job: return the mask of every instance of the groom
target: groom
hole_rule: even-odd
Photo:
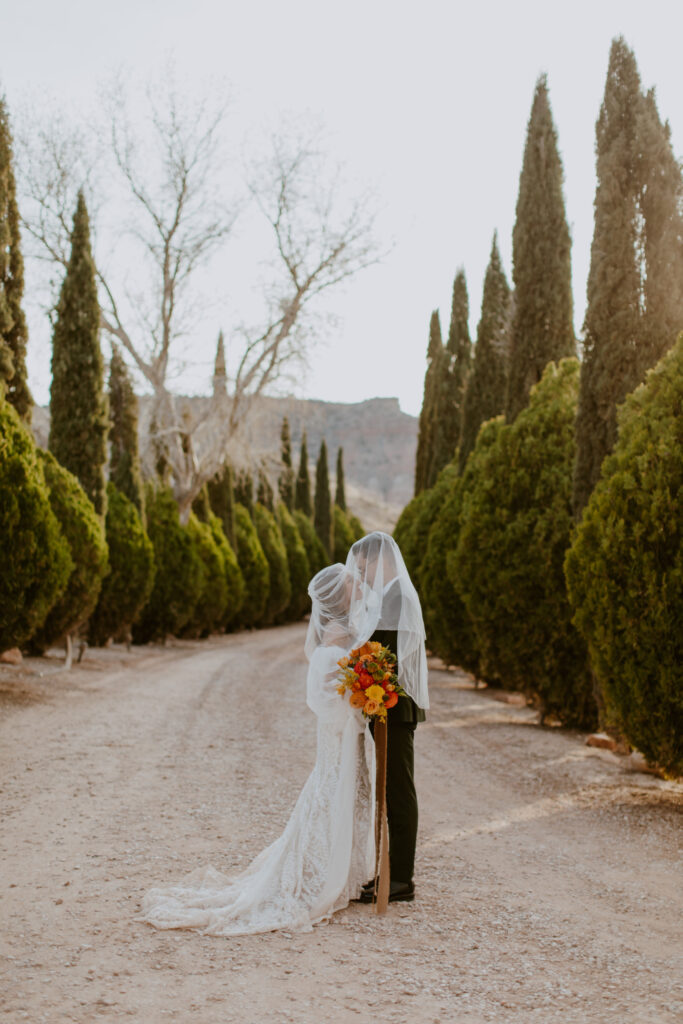
[[[412,901],[415,895],[413,877],[418,821],[418,808],[414,777],[414,734],[417,724],[425,720],[425,713],[410,696],[400,696],[396,705],[387,711],[387,813],[389,836],[390,881],[389,902]],[[398,626],[402,596],[400,583],[395,567],[385,561],[382,578],[384,583],[380,619],[388,620]],[[374,579],[374,567],[369,562],[377,545],[370,545],[370,537],[365,537],[356,543],[351,550],[358,564],[363,566],[370,582]],[[369,639],[390,649],[397,658],[398,671],[398,629],[378,628]],[[360,897],[360,902],[372,903],[374,884],[373,880],[365,884]],[[374,722],[370,722],[370,729],[374,737]]]

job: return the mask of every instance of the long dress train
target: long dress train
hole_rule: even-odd
[[[328,647],[318,649],[309,667],[308,702],[318,716],[316,764],[302,790],[283,833],[238,875],[227,876],[210,867],[196,870],[172,888],[152,888],[143,899],[141,919],[161,929],[196,928],[207,934],[223,936],[270,931],[275,929],[308,930],[359,895],[361,887],[373,872],[374,856],[373,804],[374,750],[360,714],[334,692],[337,659],[345,653],[344,648]]]

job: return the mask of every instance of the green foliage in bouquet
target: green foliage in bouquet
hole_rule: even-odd
[[[336,562],[345,563],[348,552],[353,543],[358,539],[347,514],[338,504],[335,504],[333,510],[333,529],[334,545],[332,562]]]
[[[246,508],[238,502],[234,502],[233,517],[236,540],[236,553],[238,562],[245,584],[245,593],[243,605],[235,621],[244,627],[253,627],[262,620],[268,600],[270,585],[270,573],[269,564],[260,542],[256,528]]]
[[[153,546],[156,571],[153,587],[148,601],[133,628],[134,642],[144,643],[154,640],[164,640],[167,635],[178,634],[192,617],[203,590],[205,570],[192,535],[180,522],[177,504],[169,487],[161,485],[157,490],[148,484],[145,496],[148,534]]]
[[[572,522],[571,494],[579,363],[572,358],[549,364],[539,384],[531,390],[529,403],[512,425],[502,426],[481,458],[472,487],[464,494],[457,548],[447,566],[474,624],[486,673],[508,687],[520,689],[536,700],[543,714],[554,713],[564,724],[588,728],[595,726],[596,714],[585,644],[572,623],[563,570],[564,556],[571,540]]]
[[[110,481],[107,487],[107,511],[105,523],[106,537],[109,553],[109,572],[104,579],[97,604],[89,623],[89,642],[95,645],[104,645],[110,638],[127,640],[130,636],[131,627],[137,616],[147,602],[153,586],[155,571],[153,546],[144,529],[139,511],[135,504]]]
[[[228,602],[228,586],[224,559],[221,550],[215,541],[212,529],[208,522],[203,522],[192,512],[189,517],[187,528],[203,567],[201,591],[191,616],[183,630],[183,635],[195,637],[207,636],[224,623]]]
[[[260,543],[269,565],[269,577],[270,583],[268,597],[261,623],[263,625],[272,624],[288,607],[291,597],[291,584],[285,543],[274,515],[261,503],[257,502],[254,507],[254,522]]]
[[[75,631],[87,621],[96,606],[104,577],[108,569],[108,552],[103,523],[76,477],[57,462],[51,452],[39,451],[52,508],[68,543],[74,567],[64,592],[52,607],[42,626],[31,638],[31,647],[41,653]]]
[[[311,579],[319,571],[331,563],[309,517],[297,508],[293,515],[294,520],[305,548],[308,561]]]
[[[475,629],[459,592],[447,569],[458,542],[462,521],[463,503],[469,491],[475,486],[487,453],[495,442],[502,425],[502,419],[495,419],[483,425],[462,477],[448,474],[448,488],[439,504],[436,516],[429,531],[426,548],[419,572],[419,588],[424,597],[424,616],[428,647],[448,665],[457,665],[473,673],[480,678],[486,678],[487,673],[481,661]]]
[[[0,573],[0,651],[16,646],[20,648],[43,623],[50,609],[63,593],[74,567],[68,542],[52,509],[42,467],[32,436],[22,424],[16,411],[0,395],[0,545],[3,569]]]
[[[683,336],[620,408],[618,439],[613,453],[603,464],[602,475],[586,507],[566,560],[566,575],[576,624],[588,642],[592,664],[606,701],[607,726],[613,725],[652,762],[673,773],[683,772]]]
[[[295,621],[301,618],[310,608],[310,600],[308,596],[307,589],[311,575],[305,547],[293,517],[285,503],[280,501],[276,509],[276,519],[285,544],[291,589],[291,595],[289,604],[280,615],[278,621]]]

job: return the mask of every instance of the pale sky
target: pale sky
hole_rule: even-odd
[[[92,95],[105,72],[123,63],[141,75],[171,54],[189,82],[211,75],[224,76],[232,84],[234,125],[241,131],[285,114],[311,111],[326,122],[332,156],[344,161],[352,178],[375,188],[381,200],[381,238],[395,245],[381,266],[367,270],[330,303],[339,321],[310,355],[310,369],[298,388],[300,396],[352,402],[375,396],[396,396],[405,411],[416,414],[421,404],[428,322],[432,309],[439,307],[444,333],[448,327],[452,281],[458,266],[465,267],[470,297],[470,326],[474,339],[492,233],[497,228],[506,272],[511,272],[511,237],[525,132],[537,75],[546,70],[565,173],[565,195],[573,245],[575,320],[578,332],[583,318],[591,237],[594,189],[594,126],[602,97],[611,38],[622,33],[635,52],[644,86],[655,86],[661,116],[671,122],[675,153],[683,155],[683,10],[676,0],[578,0],[560,5],[543,0],[445,2],[266,0],[235,3],[225,0],[122,0],[106,4],[92,0],[0,0],[0,85],[12,110],[31,89],[47,89],[67,110],[77,97]],[[229,336],[234,302],[226,270],[221,283],[226,296],[223,308],[212,307],[198,324],[193,346],[199,368],[184,383],[184,390],[201,390],[221,325]],[[28,295],[30,383],[39,402],[48,400],[50,330]]]

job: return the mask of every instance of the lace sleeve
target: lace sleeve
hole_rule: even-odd
[[[342,727],[351,710],[347,701],[343,700],[337,691],[339,676],[338,660],[348,653],[344,647],[328,645],[318,647],[312,656],[309,665],[307,680],[307,703],[311,710],[324,722],[338,722]]]

